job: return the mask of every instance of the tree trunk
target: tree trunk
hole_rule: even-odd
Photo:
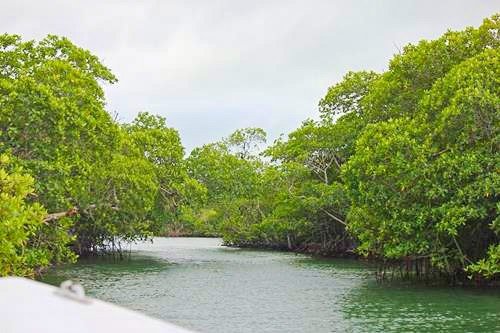
[[[287,241],[288,249],[291,250],[292,250],[292,245],[290,235],[291,234],[287,233]]]

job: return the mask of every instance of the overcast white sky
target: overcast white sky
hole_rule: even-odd
[[[365,69],[383,71],[396,49],[410,42],[437,37],[449,28],[456,30],[479,25],[482,19],[500,11],[500,0],[434,0],[404,1],[400,0],[262,1],[257,0],[199,1],[97,1],[44,1],[0,0],[0,31],[22,35],[26,39],[39,39],[50,33],[66,36],[78,45],[92,51],[118,76],[118,84],[105,87],[109,111],[118,113],[120,121],[131,121],[140,110],[166,116],[168,124],[178,129],[188,151],[195,146],[214,141],[241,127],[263,127],[272,139],[297,127],[304,118],[317,117],[317,103],[329,86],[340,80],[346,71]]]

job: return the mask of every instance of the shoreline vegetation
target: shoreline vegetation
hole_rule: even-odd
[[[387,72],[360,71],[347,73],[341,81],[330,87],[318,104],[320,119],[306,119],[297,129],[269,145],[263,128],[242,128],[217,142],[196,148],[186,157],[179,134],[164,118],[141,111],[131,123],[121,124],[106,109],[102,85],[117,83],[117,78],[96,56],[61,37],[50,35],[40,41],[23,41],[19,35],[0,34],[0,275],[37,276],[50,266],[76,261],[78,257],[110,252],[122,253],[124,243],[150,239],[155,235],[186,236],[221,236],[228,246],[286,250],[326,256],[369,258],[378,262],[377,280],[391,279],[432,281],[445,280],[450,284],[499,285],[500,277],[500,169],[500,16],[495,14],[478,27],[444,33],[440,38],[407,45],[390,60]]]

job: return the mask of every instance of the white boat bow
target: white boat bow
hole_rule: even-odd
[[[192,332],[173,324],[149,317],[140,313],[120,307],[116,305],[84,296],[83,288],[70,282],[63,283],[60,288],[20,277],[6,277],[0,279],[0,333],[29,333],[33,332],[62,333],[108,333],[112,332],[127,333],[151,332],[174,333],[187,333]]]

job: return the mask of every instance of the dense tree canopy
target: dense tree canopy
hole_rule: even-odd
[[[39,42],[23,42],[18,36],[0,35],[0,153],[11,155],[12,165],[20,167],[35,180],[24,188],[33,186],[35,195],[25,198],[27,192],[21,188],[15,197],[26,201],[26,207],[33,207],[50,218],[50,223],[36,228],[30,227],[37,219],[25,221],[22,244],[37,244],[37,252],[46,251],[27,268],[38,269],[55,262],[73,258],[69,248],[82,255],[110,249],[120,249],[121,242],[143,239],[166,230],[166,221],[174,221],[183,202],[204,189],[187,175],[183,159],[183,151],[177,131],[167,127],[164,119],[141,113],[132,124],[123,126],[117,123],[105,109],[104,95],[101,84],[116,82],[116,78],[96,57],[62,37],[50,36]],[[11,267],[10,272],[22,272],[23,265],[20,260],[18,267]],[[50,243],[45,251],[44,246]]]
[[[335,255],[363,255],[380,260],[383,274],[388,266],[416,276],[435,274],[453,279],[495,279],[500,276],[499,157],[500,79],[500,17],[495,15],[478,27],[456,32],[450,31],[438,39],[407,46],[391,60],[387,71],[380,73],[368,71],[350,72],[338,83],[329,88],[319,103],[319,120],[306,119],[297,129],[265,148],[266,132],[259,128],[241,128],[220,141],[195,148],[186,158],[178,132],[167,125],[165,118],[141,112],[131,124],[119,124],[106,112],[102,84],[115,84],[116,78],[96,57],[63,38],[49,36],[39,42],[23,42],[18,36],[0,35],[0,274],[33,275],[50,264],[75,260],[75,255],[120,249],[122,242],[145,239],[153,235],[221,235],[227,244],[238,246],[268,247]]]
[[[4,154],[0,156],[0,220],[2,224],[0,230],[0,275],[26,275],[31,276],[35,274],[39,268],[55,262],[73,261],[75,257],[65,245],[73,238],[65,232],[67,221],[61,222],[57,225],[51,225],[51,221],[46,219],[47,214],[44,208],[38,203],[28,203],[28,197],[33,194],[33,178],[25,173],[19,167],[13,166],[12,162],[8,155]]]

